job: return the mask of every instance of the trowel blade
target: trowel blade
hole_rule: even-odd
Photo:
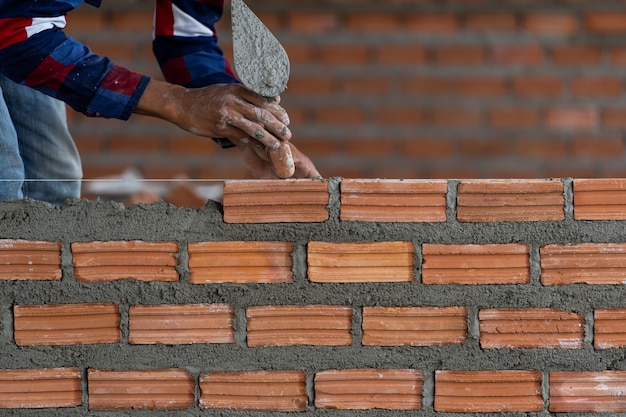
[[[266,97],[278,97],[286,88],[290,71],[290,65],[288,56],[282,45],[261,21],[242,0],[232,0],[231,4],[234,63],[235,70],[240,80],[250,89]]]

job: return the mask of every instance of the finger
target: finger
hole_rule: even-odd
[[[290,120],[288,115],[285,109],[279,105],[280,101],[280,96],[274,97],[265,97],[254,92],[254,91],[247,89],[240,96],[245,100],[257,107],[269,110],[276,118],[286,125],[290,125]]]

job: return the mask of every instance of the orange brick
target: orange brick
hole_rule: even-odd
[[[511,13],[495,12],[490,12],[480,13],[477,12],[471,13],[467,16],[467,29],[474,32],[510,32],[515,30],[517,25],[515,15]]]
[[[604,349],[621,348],[626,347],[626,309],[622,308],[613,308],[609,309],[596,309],[594,312],[594,345],[595,349]]]
[[[423,375],[421,371],[410,369],[346,369],[344,370],[330,370],[317,373],[314,380],[315,388],[315,407],[322,408],[348,410],[391,409],[396,410],[420,410],[422,405]]]
[[[374,56],[377,63],[388,65],[417,65],[426,63],[428,53],[426,48],[413,43],[401,44],[385,43],[384,45],[374,46]]]
[[[502,45],[494,46],[493,51],[494,60],[497,65],[512,66],[528,66],[532,67],[540,65],[545,61],[545,53],[542,45],[534,44],[511,44],[507,45]]]
[[[326,65],[335,65],[339,66],[348,65],[365,65],[370,57],[370,51],[368,45],[360,43],[356,44],[352,43],[341,44],[343,43],[323,44],[319,50],[319,62]]]
[[[574,216],[575,220],[626,220],[626,179],[618,178],[613,179],[608,178],[604,179],[575,179],[573,184],[574,194]]]
[[[606,412],[621,413],[626,412],[626,371],[604,371],[602,372],[551,372],[549,376],[550,380],[550,390],[549,411],[554,412],[574,413],[578,412],[601,413]]]
[[[301,11],[292,11],[287,14],[287,23],[290,30],[295,33],[318,34],[327,33],[336,29],[339,27],[339,19],[338,14],[332,11],[322,11],[305,10]]]
[[[118,306],[111,304],[92,304],[24,305],[14,306],[14,323],[15,341],[18,346],[53,345],[116,343],[121,340],[120,325],[120,314]]]
[[[341,209],[340,220],[345,221],[402,222],[446,222],[446,209],[447,181],[401,180],[362,180],[344,179],[341,184]]]
[[[363,345],[382,346],[435,346],[446,345],[464,342],[467,338],[467,309],[463,307],[363,307]]]
[[[187,371],[180,369],[141,370],[101,370],[89,369],[88,374],[89,409],[94,410],[136,410],[140,409],[155,410],[162,410],[185,409],[194,405],[195,387],[194,379]]]
[[[529,246],[524,244],[458,245],[424,244],[423,249],[422,282],[426,284],[517,284],[530,282],[530,269]]]
[[[489,124],[493,127],[499,129],[527,129],[538,126],[540,121],[538,109],[534,108],[515,106],[505,106],[496,107],[489,110],[487,115]]]
[[[30,369],[0,370],[0,408],[6,409],[19,408],[39,409],[44,408],[61,408],[76,407],[82,405],[81,371],[76,368],[51,368],[49,369]]]
[[[190,282],[194,284],[219,283],[229,282],[234,283],[293,283],[293,261],[291,257],[293,250],[293,243],[285,242],[257,242],[209,242],[189,243],[189,266],[191,271]]]
[[[224,222],[229,223],[269,223],[292,222],[322,222],[328,220],[329,216],[328,207],[329,200],[328,185],[326,181],[320,180],[250,180],[248,181],[226,181],[224,187]]]
[[[481,45],[446,45],[435,48],[434,53],[435,62],[441,65],[482,65],[486,62],[487,54],[486,49]]]
[[[626,280],[626,244],[608,243],[597,244],[593,243],[584,243],[582,244],[552,245],[545,246],[540,249],[541,263],[541,282],[545,285],[560,285],[580,283],[591,284],[607,284],[622,285]]]
[[[377,12],[353,12],[346,15],[346,20],[345,24],[347,29],[354,32],[381,33],[387,33],[397,31],[399,23],[399,16],[397,13],[376,11]]]
[[[308,242],[308,277],[311,282],[408,282],[414,280],[414,246],[412,242]]]
[[[563,94],[563,82],[561,77],[547,76],[526,76],[516,76],[512,81],[512,87],[515,94],[524,97],[557,97]]]
[[[481,125],[482,121],[482,115],[480,109],[472,107],[456,107],[452,105],[441,108],[437,107],[432,110],[432,123],[437,126],[446,127],[461,127],[465,128],[472,127],[477,127]]]
[[[432,34],[448,34],[456,32],[459,28],[458,15],[454,13],[423,13],[407,13],[407,29],[412,32],[420,32]]]
[[[451,371],[443,370],[435,373],[435,400],[434,407],[435,411],[455,413],[462,412],[491,412],[495,413],[510,412],[537,412],[543,410],[543,402],[541,386],[542,377],[539,371],[510,371],[506,370],[498,371]]]
[[[249,347],[272,346],[307,345],[330,346],[346,346],[352,343],[351,327],[352,309],[346,306],[318,305],[292,306],[284,306],[276,305],[251,307],[247,308],[247,339]]]
[[[168,282],[177,281],[179,277],[176,268],[177,264],[178,242],[111,241],[107,242],[76,242],[71,245],[73,255],[74,275],[79,281],[88,282],[110,281],[129,278],[144,281],[164,281]]]
[[[594,107],[567,107],[559,106],[548,109],[546,113],[546,124],[548,128],[559,130],[590,130],[598,127],[599,123],[598,113]]]
[[[572,79],[571,83],[572,93],[578,97],[614,97],[621,96],[623,89],[623,82],[620,77],[606,76],[598,76],[594,77],[580,76]]]
[[[457,79],[455,83],[455,93],[462,95],[484,97],[497,97],[505,94],[506,86],[504,78],[496,76],[490,76],[486,77],[465,77]]]
[[[585,45],[567,44],[562,46],[557,46],[552,49],[552,56],[553,62],[557,65],[572,65],[576,66],[593,65],[598,65],[601,63],[602,55],[602,47],[591,45]]]
[[[479,311],[480,331],[480,343],[482,348],[557,348],[578,349],[583,348],[584,340],[584,327],[585,321],[584,316],[571,312],[545,308],[532,308],[522,309],[505,308],[503,309],[484,309]]]
[[[587,12],[584,16],[584,24],[586,30],[593,33],[610,34],[626,34],[626,13],[613,11],[607,12],[596,12]]]
[[[302,371],[287,371],[216,372],[212,372],[201,376],[199,381],[201,393],[200,398],[200,407],[205,410],[210,409],[246,410],[254,411],[299,412],[305,411],[307,403],[306,384],[306,373]]]
[[[234,337],[235,333],[233,325],[234,315],[234,310],[231,306],[222,304],[199,304],[195,305],[141,305],[131,306],[129,310],[129,344],[168,344],[166,345],[201,343],[235,343]]]
[[[3,239],[0,242],[0,281],[5,280],[60,280],[62,276],[61,265],[61,244],[58,242]]]
[[[533,12],[525,15],[523,26],[524,30],[531,33],[539,35],[560,36],[572,36],[578,29],[578,22],[577,18],[574,14],[555,12],[557,13],[550,12],[546,13],[540,12]]]
[[[458,220],[462,222],[508,222],[531,221],[557,221],[565,219],[564,208],[563,183],[558,180],[465,180],[460,183],[458,188],[457,211]]]

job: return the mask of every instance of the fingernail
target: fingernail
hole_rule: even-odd
[[[264,136],[264,134],[262,130],[260,129],[256,129],[254,133],[254,134],[257,139],[262,139]]]

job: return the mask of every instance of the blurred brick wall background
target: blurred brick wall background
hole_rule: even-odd
[[[285,45],[293,66],[288,91],[283,94],[283,104],[291,114],[294,142],[315,161],[324,176],[414,178],[609,177],[626,175],[624,136],[626,125],[626,0],[247,0],[249,5]],[[132,165],[149,178],[166,178],[181,175],[197,178],[244,178],[248,176],[235,150],[222,151],[209,140],[192,136],[161,121],[133,115],[130,123],[90,119],[74,113],[69,119],[83,158],[87,178],[117,173]],[[69,16],[67,33],[123,65],[161,77],[150,50],[153,2],[142,0],[105,0],[99,10],[84,4]],[[221,44],[228,56],[232,56],[228,2],[226,13],[218,28]]]

